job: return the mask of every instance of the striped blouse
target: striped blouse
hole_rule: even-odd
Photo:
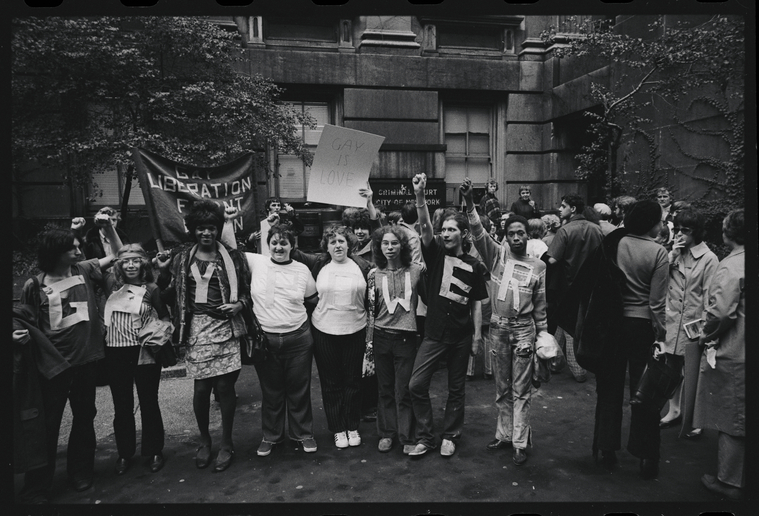
[[[137,314],[112,309],[110,316],[110,321],[106,327],[106,347],[117,347],[140,346],[138,335],[140,330],[153,318],[167,318],[169,314],[167,309],[160,297],[160,292],[155,282],[144,285],[146,290]],[[106,283],[112,292],[112,296],[117,295],[117,290],[111,273],[106,279]],[[109,312],[109,303],[106,303],[106,312]],[[108,315],[104,318],[109,319]]]
[[[106,347],[118,347],[139,346],[140,342],[138,338],[138,334],[141,328],[151,319],[157,317],[157,313],[149,303],[149,300],[144,298],[139,310],[139,316],[140,324],[138,327],[133,324],[133,315],[129,313],[114,311],[111,316],[111,320],[110,324],[106,329]]]

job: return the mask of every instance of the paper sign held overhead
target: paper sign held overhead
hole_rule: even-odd
[[[310,173],[307,200],[311,202],[357,207],[366,207],[366,199],[360,196],[359,189],[366,187],[372,165],[385,138],[374,134],[331,125],[325,125],[316,150]]]

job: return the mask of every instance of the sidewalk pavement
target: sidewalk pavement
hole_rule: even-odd
[[[108,387],[98,387],[96,429],[98,442],[94,487],[80,494],[68,489],[65,472],[65,452],[71,414],[67,407],[61,434],[53,499],[58,504],[100,504],[295,503],[288,510],[318,514],[357,514],[385,506],[319,505],[309,504],[402,502],[415,504],[408,514],[420,514],[432,510],[445,514],[475,511],[493,507],[480,502],[508,503],[509,511],[567,514],[582,506],[584,514],[604,514],[615,511],[657,514],[695,514],[705,511],[729,508],[733,514],[750,514],[708,492],[700,483],[701,474],[716,472],[716,432],[707,430],[700,441],[678,440],[676,428],[662,430],[660,478],[649,482],[638,478],[638,460],[622,449],[617,469],[610,474],[594,463],[591,453],[595,404],[595,381],[592,374],[586,383],[576,383],[568,372],[556,375],[533,394],[531,416],[533,447],[527,449],[528,461],[522,466],[513,465],[511,449],[490,452],[485,447],[495,433],[494,384],[478,371],[476,380],[467,382],[466,419],[463,435],[453,458],[441,458],[438,449],[416,459],[404,456],[397,442],[389,453],[378,453],[376,424],[364,422],[359,427],[363,442],[358,448],[336,449],[326,424],[316,366],[312,369],[312,395],[317,452],[305,454],[296,442],[279,443],[267,458],[255,455],[262,436],[260,425],[261,391],[254,368],[245,365],[237,384],[238,402],[234,431],[236,450],[235,461],[227,471],[216,474],[193,466],[198,437],[192,406],[192,380],[167,373],[160,386],[160,400],[166,432],[165,468],[153,475],[139,457],[125,475],[117,477],[113,470],[117,457],[112,426],[113,411]],[[431,392],[436,428],[441,424],[447,391],[447,374],[443,368],[433,376]],[[211,430],[216,454],[221,431],[218,406],[212,403]],[[630,409],[626,404],[622,443],[626,443]],[[22,475],[15,475],[15,491],[21,488]],[[565,502],[592,503],[579,506]]]

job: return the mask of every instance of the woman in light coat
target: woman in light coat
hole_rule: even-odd
[[[660,421],[660,428],[669,428],[682,422],[679,438],[696,439],[701,436],[701,429],[692,427],[700,353],[697,329],[690,339],[683,325],[700,318],[704,309],[707,288],[720,261],[703,241],[705,223],[703,215],[691,209],[678,212],[674,219],[674,233],[673,250],[669,252],[669,283],[666,308],[667,336],[663,351],[677,356],[684,360],[684,381],[669,402],[668,412]]]
[[[705,322],[699,344],[705,347],[701,360],[694,416],[694,427],[718,429],[718,448],[717,475],[704,474],[701,480],[707,489],[731,499],[741,499],[744,482],[745,440],[745,261],[744,240],[745,236],[744,213],[743,209],[731,211],[723,221],[723,240],[731,249],[730,254],[721,262],[710,283],[704,316]]]

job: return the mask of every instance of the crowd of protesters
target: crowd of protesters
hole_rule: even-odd
[[[513,464],[524,465],[534,438],[529,416],[532,395],[549,376],[567,367],[578,383],[595,376],[597,393],[592,454],[604,469],[615,469],[621,444],[625,380],[628,375],[631,401],[651,360],[665,361],[685,378],[663,410],[632,402],[627,450],[640,460],[641,479],[658,477],[661,429],[677,426],[683,438],[697,441],[706,427],[719,430],[717,473],[702,476],[703,485],[720,495],[739,500],[744,484],[745,430],[744,210],[731,211],[723,221],[722,236],[731,253],[721,263],[705,243],[705,216],[660,188],[655,201],[625,196],[589,207],[579,194],[564,194],[558,210],[540,209],[528,186],[522,186],[509,211],[501,211],[496,181],[487,182],[485,195],[476,204],[469,178],[460,187],[464,209],[442,208],[430,215],[425,197],[426,175],[417,173],[412,180],[415,199],[385,218],[374,206],[371,188],[361,189],[367,208],[345,208],[341,224],[325,228],[317,254],[297,249],[297,236],[304,228],[292,207],[276,198],[266,199],[265,230],[251,233],[238,250],[231,219],[241,214],[209,200],[198,200],[185,217],[188,242],[153,259],[119,229],[117,212],[106,207],[95,216],[95,227],[82,235],[84,219],[73,219],[71,229],[50,229],[39,236],[38,274],[24,285],[21,302],[14,310],[14,466],[26,476],[17,500],[26,503],[45,503],[52,487],[60,427],[67,400],[74,415],[67,450],[67,474],[75,491],[89,490],[94,481],[96,389],[99,368],[106,370],[114,407],[114,434],[119,455],[113,470],[121,476],[131,467],[136,450],[133,384],[137,390],[142,421],[141,455],[153,474],[163,468],[164,429],[158,397],[162,367],[175,363],[174,346],[183,347],[187,376],[194,381],[193,406],[199,434],[194,465],[222,473],[234,462],[233,426],[237,399],[235,388],[254,316],[263,332],[265,359],[254,362],[262,393],[261,423],[263,436],[256,453],[263,457],[288,439],[299,443],[305,453],[317,452],[311,401],[311,366],[316,362],[327,425],[338,449],[362,445],[359,423],[376,420],[379,452],[388,453],[396,446],[413,458],[437,449],[444,458],[453,455],[464,431],[466,381],[474,379],[477,360],[483,360],[485,378],[493,382],[496,428],[487,450],[511,449]],[[429,389],[434,372],[446,367],[448,394],[442,423],[435,425]],[[220,404],[222,435],[214,438],[208,429],[212,393]]]

